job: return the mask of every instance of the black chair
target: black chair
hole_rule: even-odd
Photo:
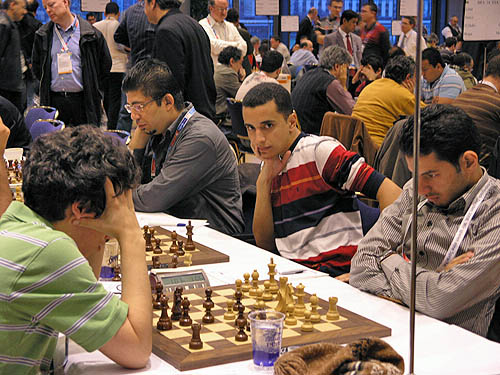
[[[245,153],[253,154],[253,151],[250,145],[250,142],[247,131],[244,125],[244,122],[242,114],[242,102],[236,100],[232,98],[227,98],[227,103],[228,111],[231,117],[232,131],[233,138],[228,137],[229,141],[235,149],[237,155],[238,163],[245,162]]]

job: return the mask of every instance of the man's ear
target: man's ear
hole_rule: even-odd
[[[162,99],[167,106],[174,105],[175,102],[173,96],[169,93],[168,93],[164,95],[163,99]]]
[[[465,151],[461,158],[462,163],[461,167],[468,170],[474,169],[476,168],[479,161],[478,155],[474,151],[470,150],[466,150],[468,151]]]
[[[70,221],[72,222],[74,220],[78,220],[82,218],[91,218],[95,217],[95,214],[88,212],[87,213],[83,203],[81,202],[73,202],[70,207],[68,211]]]
[[[287,121],[289,126],[289,130],[292,131],[296,128],[299,126],[297,126],[298,122],[297,115],[294,109],[293,111],[288,117]]]

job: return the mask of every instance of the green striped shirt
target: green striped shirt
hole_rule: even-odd
[[[73,240],[64,233],[53,229],[52,225],[22,203],[13,202],[0,220],[0,374],[32,374],[48,371],[55,348],[58,332],[64,333],[88,351],[93,351],[99,348],[112,338],[122,325],[128,313],[128,305],[112,294],[107,292],[97,281],[87,261],[81,254]]]

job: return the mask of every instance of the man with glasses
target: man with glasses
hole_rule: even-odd
[[[411,56],[415,61],[416,55],[417,34],[414,29],[416,22],[415,17],[409,16],[403,16],[401,20],[401,34],[398,41],[398,47],[402,48],[407,56]],[[421,42],[423,50],[427,46],[423,36]]]
[[[199,21],[210,39],[212,61],[213,59],[214,68],[217,64],[218,56],[223,49],[229,46],[233,46],[238,48],[242,52],[242,56],[246,56],[247,46],[245,40],[242,38],[237,29],[232,23],[225,21],[228,9],[228,0],[208,0],[208,9],[210,14],[205,18]]]
[[[127,109],[137,124],[137,129],[129,146],[142,169],[142,183],[133,193],[133,199],[136,210],[146,212],[165,212],[178,217],[207,219],[211,227],[226,233],[237,233],[243,230],[242,203],[236,159],[226,138],[213,122],[198,112],[189,101],[185,103],[181,89],[167,65],[163,62],[148,59],[141,61],[134,66],[125,77],[122,88],[127,96]]]

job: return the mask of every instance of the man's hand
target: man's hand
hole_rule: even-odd
[[[473,251],[469,251],[457,257],[456,257],[447,264],[444,268],[442,272],[447,272],[451,270],[452,268],[456,266],[464,263],[468,261],[474,256],[474,252]]]
[[[263,166],[259,175],[259,180],[269,183],[271,182],[273,178],[277,176],[285,167],[287,162],[291,156],[291,152],[288,150],[281,158],[277,156],[271,159],[263,159]]]
[[[242,67],[241,67],[238,72],[239,81],[242,82],[243,82],[246,76],[246,72],[244,68]]]
[[[121,244],[125,239],[128,234],[133,235],[135,230],[141,231],[136,217],[132,197],[132,190],[127,190],[120,195],[116,196],[111,180],[107,177],[104,185],[106,196],[106,206],[102,215],[98,218],[81,218],[75,224],[95,230],[106,234],[117,239]]]
[[[415,93],[415,79],[411,79],[411,78],[403,81],[401,85],[413,94]]]
[[[376,80],[377,76],[376,72],[373,69],[370,65],[367,65],[362,67],[361,72],[365,77],[367,80],[372,81]]]
[[[152,135],[146,133],[144,130],[136,129],[134,133],[128,146],[129,150],[140,149],[144,149]]]

